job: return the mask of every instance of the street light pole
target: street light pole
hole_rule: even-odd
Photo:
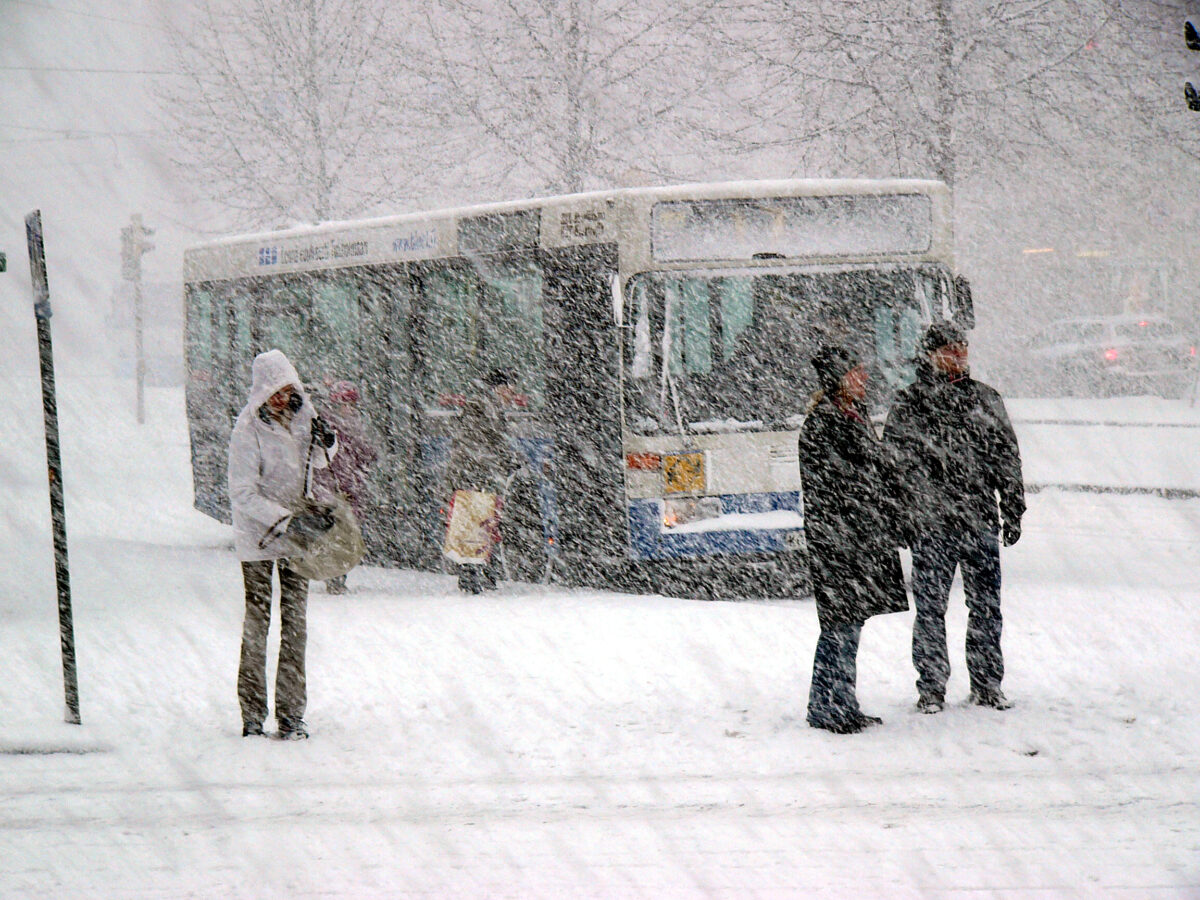
[[[137,423],[143,424],[145,420],[144,385],[145,381],[144,318],[141,277],[141,257],[155,247],[148,239],[155,232],[143,225],[141,213],[130,216],[130,224],[122,229],[122,276],[131,283],[134,297],[135,356],[136,404]]]

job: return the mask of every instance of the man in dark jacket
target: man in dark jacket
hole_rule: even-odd
[[[850,353],[839,347],[825,347],[812,360],[821,387],[799,433],[799,457],[804,509],[804,523],[820,630],[815,656],[807,717],[810,725],[837,733],[855,733],[882,720],[862,714],[856,698],[856,658],[863,622],[873,615],[908,610],[899,555],[891,488],[894,483],[891,468],[862,406],[866,393],[867,371]]]
[[[942,321],[929,327],[918,348],[917,382],[900,393],[888,417],[884,438],[896,455],[900,485],[907,494],[909,544],[913,555],[913,592],[916,609],[912,654],[918,674],[919,710],[933,714],[943,709],[950,670],[945,625],[948,596],[956,568],[961,567],[968,612],[966,651],[972,703],[997,709],[1011,707],[1002,692],[1000,536],[1007,547],[1019,540],[1025,503],[1019,449],[1003,402],[996,390],[969,377],[966,340],[961,328]]]

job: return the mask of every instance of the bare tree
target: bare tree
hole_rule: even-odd
[[[662,0],[432,0],[423,6],[423,28],[413,33],[409,59],[420,60],[425,103],[416,108],[441,138],[439,158],[458,166],[461,180],[497,191],[573,191],[625,182],[632,178],[669,179],[702,170],[706,150],[702,145],[717,68],[712,65],[709,39],[718,0],[679,3]]]
[[[200,0],[188,22],[172,30],[172,50],[176,67],[185,76],[162,94],[163,110],[174,135],[174,157],[185,177],[201,189],[201,196],[234,211],[240,227],[319,221],[364,213],[396,197],[404,189],[403,166],[408,131],[393,92],[399,78],[385,1],[376,0]]]
[[[1129,77],[1143,84],[1161,49],[1157,40],[1139,45],[1162,24],[1165,4],[1139,4],[1137,13],[1116,0],[885,0],[867,3],[824,0],[767,0],[732,6],[726,32],[739,55],[776,87],[773,97],[759,94],[746,114],[754,119],[752,150],[790,150],[817,172],[924,175],[955,183],[963,176],[1002,165],[1018,166],[1031,155],[1073,154],[1081,143],[1101,143],[1129,133],[1147,111]],[[1156,5],[1158,17],[1144,14]]]

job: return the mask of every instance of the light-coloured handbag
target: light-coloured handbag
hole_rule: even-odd
[[[299,556],[289,559],[290,567],[303,577],[312,580],[323,581],[344,575],[360,563],[365,554],[365,544],[352,508],[345,498],[339,495],[331,501],[334,524],[329,530],[307,541]]]
[[[349,501],[341,494],[336,495],[327,504],[312,500],[312,450],[316,437],[314,432],[310,438],[306,462],[305,493],[303,511],[331,509],[334,520],[332,527],[322,534],[304,539],[293,538],[299,549],[299,553],[288,559],[292,569],[308,580],[324,581],[344,575],[360,563],[365,554],[365,545],[359,525]]]

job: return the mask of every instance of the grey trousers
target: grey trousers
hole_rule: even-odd
[[[266,654],[271,608],[273,570],[278,567],[280,587],[280,650],[276,676],[275,701],[277,719],[302,720],[306,706],[306,680],[305,671],[307,580],[291,569],[285,559],[242,562],[245,591],[245,613],[237,688],[243,722],[261,724],[267,716]]]

